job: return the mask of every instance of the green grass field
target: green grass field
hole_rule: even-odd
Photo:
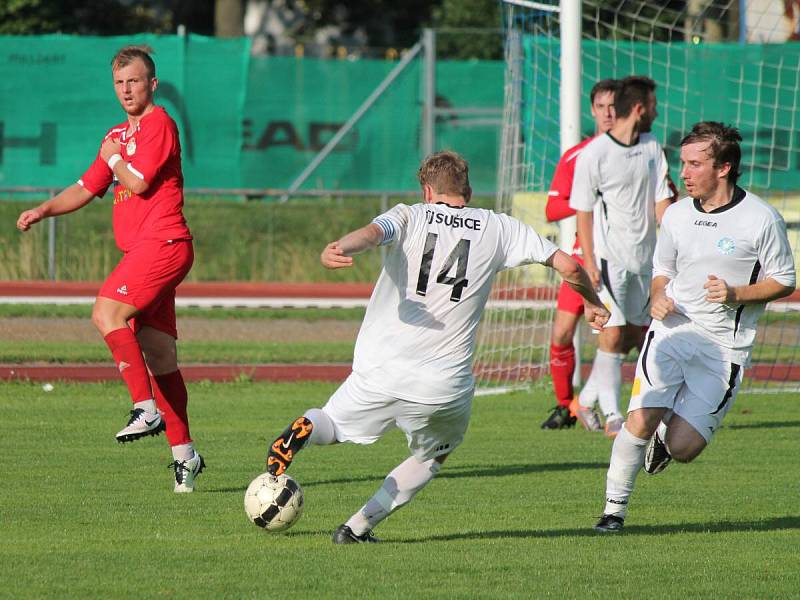
[[[180,357],[183,364],[198,363],[204,364],[213,363],[249,364],[268,363],[347,363],[352,360],[354,343],[282,343],[221,341],[217,342],[199,341],[197,342],[180,342]],[[110,355],[107,347],[101,341],[89,343],[60,343],[44,341],[4,341],[0,347],[0,363],[16,364],[33,362],[54,364],[73,363],[111,363]]]
[[[796,458],[800,411],[795,395],[740,396],[713,444],[693,465],[673,465],[660,476],[641,474],[623,535],[597,535],[590,529],[601,510],[610,444],[604,437],[580,431],[544,432],[538,428],[550,404],[548,392],[476,398],[472,424],[465,440],[437,477],[411,504],[382,523],[375,533],[386,541],[381,545],[338,547],[331,545],[330,534],[376,490],[386,473],[408,455],[403,437],[395,431],[372,447],[342,446],[307,449],[290,471],[305,489],[306,511],[299,523],[286,534],[266,534],[247,521],[241,505],[246,484],[261,470],[267,444],[289,420],[310,406],[323,404],[335,386],[327,384],[239,384],[190,384],[194,436],[209,465],[192,495],[173,495],[169,452],[163,437],[118,446],[112,436],[123,424],[128,405],[123,384],[57,384],[51,393],[32,383],[0,383],[2,459],[0,463],[0,596],[12,598],[100,598],[123,597],[207,598],[483,598],[606,597],[791,598],[800,591],[800,466]]]

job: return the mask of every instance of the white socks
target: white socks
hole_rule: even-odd
[[[312,422],[313,427],[309,442],[315,445],[329,445],[336,442],[335,429],[334,424],[325,412],[318,408],[313,408],[305,411],[304,416]]]
[[[148,399],[150,400],[146,400],[134,403],[134,409],[143,409],[145,412],[153,414],[157,412],[155,401],[152,399]]]
[[[381,487],[371,499],[355,514],[345,524],[357,535],[362,535],[373,528],[392,513],[406,504],[438,473],[442,464],[433,459],[421,463],[412,455],[387,475]]]
[[[579,395],[579,405],[585,408],[593,408],[595,403],[599,401],[601,411],[606,417],[623,418],[619,409],[619,404],[621,380],[621,366],[624,356],[623,354],[605,352],[597,349],[590,374]]]
[[[598,398],[598,393],[594,365],[589,376],[582,387],[578,397],[578,404],[585,408],[593,408]]]
[[[173,446],[171,448],[174,460],[179,461],[186,461],[191,459],[194,457],[195,453],[192,442],[189,443]]]
[[[634,487],[636,476],[643,465],[649,439],[642,439],[634,436],[628,432],[624,424],[613,443],[610,465],[607,473],[606,502],[604,514],[613,514],[624,518],[627,511],[627,504]]]
[[[620,353],[610,353],[598,349],[594,361],[592,372],[598,371],[596,377],[600,409],[606,420],[623,419],[620,409],[621,368],[624,355]]]

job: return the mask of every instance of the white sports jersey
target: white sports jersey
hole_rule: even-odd
[[[669,207],[663,218],[655,254],[653,276],[669,277],[666,293],[675,302],[676,310],[690,319],[691,327],[723,348],[730,359],[738,364],[746,364],[755,338],[757,320],[764,310],[765,304],[727,305],[705,301],[706,291],[703,287],[710,274],[726,281],[729,286],[743,286],[770,278],[786,286],[795,286],[795,269],[792,251],[787,238],[785,223],[778,211],[755,195],[736,186],[731,203],[706,213],[698,200],[688,197]]]
[[[496,273],[503,269],[529,263],[544,263],[558,250],[556,246],[516,219],[484,209],[451,207],[443,204],[400,204],[373,220],[384,230],[384,244],[389,244],[382,270],[372,295],[356,342],[353,370],[383,392],[405,400],[433,404],[451,401],[473,388],[472,361],[477,328]]]
[[[633,273],[649,273],[652,268],[652,259],[656,238],[655,203],[672,197],[666,159],[662,148],[651,133],[640,134],[638,142],[629,146],[621,143],[607,133],[595,138],[584,147],[577,160],[570,203],[573,209],[590,212],[594,210],[594,224],[593,233],[596,259],[602,258]]]

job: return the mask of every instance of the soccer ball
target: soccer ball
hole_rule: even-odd
[[[296,523],[302,514],[304,497],[302,489],[297,482],[285,474],[276,477],[268,473],[263,473],[257,477],[249,484],[244,497],[244,506],[246,514],[254,524],[268,531],[277,532],[286,530]]]

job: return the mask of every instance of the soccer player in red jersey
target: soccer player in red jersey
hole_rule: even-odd
[[[573,339],[580,319],[584,313],[583,298],[563,282],[558,292],[556,313],[552,328],[550,352],[550,367],[557,404],[550,415],[542,424],[542,429],[559,429],[573,426],[576,420],[569,407],[574,395],[573,376],[576,367],[575,350]],[[545,210],[548,222],[555,222],[576,215],[575,209],[570,208],[569,203],[577,158],[584,146],[594,138],[590,137],[569,149],[561,156],[554,174]],[[591,113],[595,123],[595,136],[610,130],[615,121],[614,96],[618,83],[613,79],[605,79],[596,83],[590,93]],[[576,236],[572,256],[582,264],[582,253]]]
[[[21,213],[16,226],[23,232],[45,218],[73,212],[88,204],[96,196],[101,198],[113,183],[113,226],[116,244],[124,256],[100,288],[91,319],[102,335],[129,390],[133,404],[128,423],[115,437],[120,442],[128,442],[165,431],[172,450],[176,492],[193,492],[195,478],[205,467],[203,458],[194,450],[187,413],[187,390],[177,363],[175,300],[175,289],[190,270],[193,260],[192,236],[183,215],[183,182],[179,134],[176,124],[163,108],[154,104],[154,93],[159,85],[149,46],[127,46],[117,52],[111,61],[114,89],[128,119],[107,131],[95,161],[77,182],[35,208]]]

